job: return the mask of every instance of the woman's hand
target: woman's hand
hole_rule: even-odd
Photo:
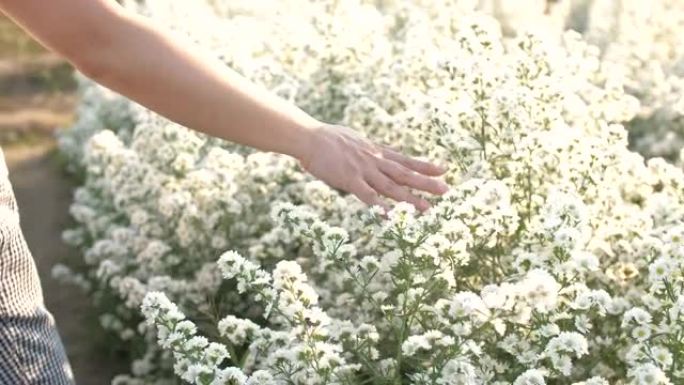
[[[440,195],[448,190],[446,183],[433,177],[444,174],[445,170],[433,164],[411,158],[390,149],[373,144],[355,131],[347,127],[334,125],[323,125],[311,131],[311,137],[304,155],[299,158],[302,167],[313,175],[331,186],[353,194],[368,205],[379,205],[387,210],[387,206],[379,196],[384,196],[397,201],[404,201],[412,204],[418,209],[423,211],[429,208],[429,203],[411,192],[411,188]]]

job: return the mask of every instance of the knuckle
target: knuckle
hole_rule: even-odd
[[[363,148],[359,149],[360,152],[362,157],[366,159],[371,159],[382,158],[382,152],[377,147],[370,145],[368,146],[364,146]]]

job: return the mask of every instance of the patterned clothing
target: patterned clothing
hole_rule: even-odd
[[[73,376],[52,316],[44,307],[42,291],[36,267],[20,227],[18,208],[9,179],[2,149],[0,149],[0,385],[73,385]]]

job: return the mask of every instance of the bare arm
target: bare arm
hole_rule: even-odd
[[[441,194],[447,189],[443,183],[430,177],[443,173],[437,166],[412,159],[370,143],[348,128],[324,124],[292,105],[249,82],[208,53],[188,41],[153,24],[149,20],[124,9],[112,0],[0,0],[1,9],[47,47],[62,55],[87,76],[174,121],[196,130],[265,151],[279,152],[297,158],[305,169],[332,186],[354,194],[368,204],[381,204],[378,194],[413,204],[422,209],[427,208],[427,203],[410,192],[409,187]]]

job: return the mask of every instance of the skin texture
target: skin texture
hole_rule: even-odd
[[[447,186],[436,178],[446,170],[432,164],[410,158],[371,142],[350,128],[320,122],[294,106],[250,82],[186,39],[156,25],[148,19],[128,11],[112,0],[0,0],[0,9],[44,45],[62,56],[88,77],[178,123],[198,131],[261,150],[287,154],[299,160],[303,168],[331,186],[353,194],[367,204],[387,207],[381,196],[411,203],[421,210],[429,208],[428,202],[412,193],[412,188],[439,195],[447,191]]]

